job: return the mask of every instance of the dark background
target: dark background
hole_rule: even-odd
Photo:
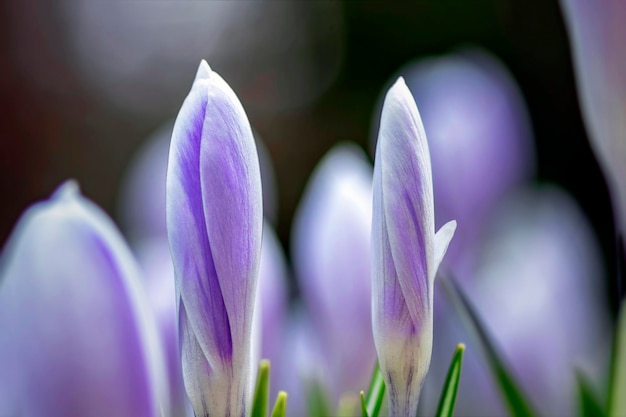
[[[423,55],[442,54],[467,45],[481,46],[499,57],[517,80],[530,112],[537,149],[537,181],[556,183],[571,193],[587,215],[596,233],[605,257],[613,308],[617,301],[614,233],[609,198],[604,180],[590,148],[580,115],[567,36],[557,1],[433,1],[402,2],[378,1],[348,1],[341,3],[341,27],[344,46],[341,66],[333,83],[317,100],[305,106],[271,112],[247,108],[247,103],[256,99],[249,92],[234,86],[248,112],[251,123],[265,141],[274,163],[279,185],[279,211],[278,234],[287,248],[292,216],[308,176],[321,156],[337,141],[351,140],[368,149],[376,103],[390,76],[408,61]],[[0,239],[4,243],[20,214],[29,204],[48,196],[59,183],[70,177],[78,179],[84,193],[116,218],[118,192],[125,170],[142,141],[165,121],[175,116],[188,90],[181,89],[179,94],[148,115],[138,117],[100,98],[84,85],[71,64],[66,44],[67,30],[56,6],[43,0],[26,2],[4,1],[0,6],[0,228]],[[193,67],[186,84],[191,85]],[[317,12],[316,19],[325,17]]]

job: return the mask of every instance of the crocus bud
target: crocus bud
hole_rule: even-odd
[[[327,389],[338,397],[346,391],[357,392],[367,386],[376,358],[371,328],[371,313],[370,242],[372,211],[372,168],[363,151],[356,146],[344,144],[333,148],[318,165],[308,185],[294,221],[292,250],[295,270],[303,293],[307,309],[315,328],[327,369],[325,373]]]
[[[626,34],[626,30],[623,23],[626,18],[626,2],[619,0],[592,1],[588,0],[561,0],[564,15],[570,37],[578,90],[582,109],[591,144],[604,170],[608,185],[611,191],[618,224],[622,233],[626,233],[626,50],[623,44]]]
[[[3,253],[0,290],[0,415],[46,416],[51,417],[88,416],[155,417],[167,412],[167,404],[159,405],[159,400],[167,398],[161,384],[164,378],[155,324],[140,285],[137,267],[126,244],[110,219],[96,206],[81,196],[75,183],[67,182],[49,200],[34,205],[22,216]]]
[[[436,227],[442,219],[456,219],[460,224],[455,233],[455,242],[446,256],[446,263],[452,267],[459,278],[466,279],[473,267],[476,251],[484,234],[485,226],[501,200],[532,175],[533,157],[531,129],[523,100],[514,80],[504,65],[495,57],[480,49],[467,49],[449,55],[412,62],[399,71],[405,78],[418,106],[428,137],[432,165],[435,200]],[[446,370],[449,362],[446,351]]]
[[[244,416],[251,397],[251,328],[261,245],[263,216],[259,162],[250,125],[238,99],[226,82],[203,61],[200,65],[194,84],[177,117],[171,143],[166,186],[166,207],[167,227],[178,295],[178,321],[184,384],[196,416],[215,415]]]
[[[390,89],[386,96],[383,107],[376,153],[373,187],[372,252],[372,308],[373,332],[380,368],[389,393],[389,413],[394,416],[412,416],[416,414],[420,390],[430,363],[433,333],[433,285],[436,272],[456,228],[456,221],[447,222],[435,235],[433,189],[430,158],[425,132],[414,100],[404,81],[401,77]]]

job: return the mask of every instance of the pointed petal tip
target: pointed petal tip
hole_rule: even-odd
[[[407,94],[412,97],[404,78],[401,75],[394,83],[389,90],[388,95],[399,96],[401,97],[406,95]]]
[[[206,60],[202,59],[200,63],[195,77],[194,82],[199,80],[208,79],[212,73],[213,72]]]
[[[81,195],[79,183],[74,179],[69,179],[64,182],[55,190],[51,196],[51,199],[62,201],[67,201],[76,198]]]

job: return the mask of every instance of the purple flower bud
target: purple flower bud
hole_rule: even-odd
[[[356,146],[343,144],[332,149],[318,165],[308,185],[294,221],[292,250],[295,268],[310,317],[314,325],[321,347],[322,355],[325,360],[327,389],[338,397],[346,391],[357,392],[367,386],[376,358],[371,328],[371,316],[370,239],[372,212],[372,168],[363,151]]]
[[[586,0],[562,0],[561,2],[569,32],[576,73],[578,91],[580,96],[583,113],[593,148],[602,164],[610,189],[613,193],[614,206],[622,232],[626,232],[626,67],[626,49],[623,45],[626,34],[626,29],[623,23],[626,19],[626,2],[619,0],[591,1]]]
[[[155,417],[168,410],[168,404],[158,402],[167,398],[162,385],[165,378],[154,321],[141,288],[137,267],[126,244],[110,219],[95,205],[81,196],[75,183],[69,181],[57,190],[49,200],[36,204],[25,212],[9,240],[3,255],[0,296],[0,415],[47,416],[92,416]]]
[[[472,268],[473,257],[483,235],[485,223],[503,198],[531,175],[533,163],[533,145],[529,120],[520,92],[508,71],[495,57],[479,49],[467,49],[451,55],[412,62],[399,71],[405,78],[418,106],[428,137],[432,165],[436,216],[439,220],[452,218],[460,222],[455,234],[455,243],[445,257],[458,275]]]
[[[435,235],[433,189],[431,167],[427,140],[415,102],[403,79],[401,77],[390,89],[384,101],[376,152],[373,187],[372,262],[372,314],[374,338],[380,366],[389,394],[389,412],[393,416],[415,415],[422,384],[430,363],[433,333],[433,285],[436,272],[456,228],[456,221],[447,222]]]
[[[183,374],[186,389],[196,415],[220,415],[243,416],[251,399],[251,328],[260,255],[263,217],[259,163],[250,124],[238,99],[226,82],[203,61],[200,65],[194,84],[177,117],[171,143],[166,190],[166,206],[167,226],[176,279]]]

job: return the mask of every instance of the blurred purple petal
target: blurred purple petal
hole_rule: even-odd
[[[574,201],[562,190],[551,186],[518,194],[506,203],[495,218],[476,274],[475,285],[468,289],[485,321],[489,326],[527,391],[547,414],[575,414],[575,369],[582,369],[586,375],[599,376],[606,365],[609,338],[608,315],[602,278],[603,274],[600,254],[590,227]]]
[[[189,414],[187,397],[184,388],[181,365],[177,321],[174,271],[170,254],[168,242],[165,238],[142,241],[136,248],[137,258],[143,270],[144,284],[152,311],[158,325],[161,344],[165,354],[171,407],[173,416],[181,416]]]
[[[0,366],[0,411],[3,415],[45,416],[157,416],[168,407],[162,384],[165,378],[155,325],[140,284],[138,270],[129,250],[112,222],[100,209],[80,195],[75,183],[67,182],[49,200],[34,205],[22,216],[3,253],[0,295]]]
[[[348,390],[356,393],[367,387],[375,361],[375,352],[371,330],[370,235],[371,224],[372,168],[362,150],[355,146],[344,144],[331,149],[316,168],[308,184],[294,220],[292,246],[294,265],[308,310],[322,345],[322,351],[330,372],[326,377],[329,388],[337,397]]]
[[[417,107],[404,81],[401,77],[387,93],[383,107],[376,153],[373,189],[372,254],[372,306],[373,330],[380,367],[389,393],[389,410],[391,415],[415,415],[422,383],[428,370],[432,348],[433,283],[436,272],[435,263],[435,245],[440,252],[436,259],[441,259],[456,226],[452,221],[435,239],[434,209],[431,169],[428,145]]]
[[[173,123],[169,122],[160,128],[146,140],[131,162],[123,181],[120,193],[119,215],[120,215],[122,229],[132,245],[146,239],[167,237],[165,201],[165,190],[167,166]]]
[[[622,233],[626,232],[626,67],[626,49],[623,44],[626,37],[626,29],[624,25],[626,18],[626,2],[619,0],[592,1],[584,0],[561,0],[570,39],[578,88],[582,110],[593,148],[603,167],[613,198],[614,207]]]
[[[251,326],[261,246],[262,216],[261,184],[258,159],[250,125],[237,97],[224,80],[202,61],[193,86],[178,115],[172,137],[167,177],[166,200],[167,227],[181,305],[179,313],[185,312],[186,326],[181,328],[183,341],[187,339],[191,348],[182,352],[186,388],[197,414],[226,410],[232,415],[245,415],[250,383]],[[189,377],[195,368],[189,365],[200,359],[186,356],[186,352],[193,354],[201,353],[213,375]],[[193,392],[196,382],[207,379],[214,382],[209,391]],[[195,337],[198,349],[191,341]]]
[[[288,297],[286,260],[280,243],[274,231],[269,223],[265,222],[263,228],[263,234],[261,256],[259,268],[258,288],[256,294],[254,320],[259,321],[257,325],[260,339],[260,358],[269,359],[271,363],[270,396],[273,402],[280,389],[285,390],[289,387],[279,388],[277,376],[281,373],[285,364],[284,356],[286,352],[285,343],[285,337],[287,321]],[[254,362],[255,367],[258,362]]]

